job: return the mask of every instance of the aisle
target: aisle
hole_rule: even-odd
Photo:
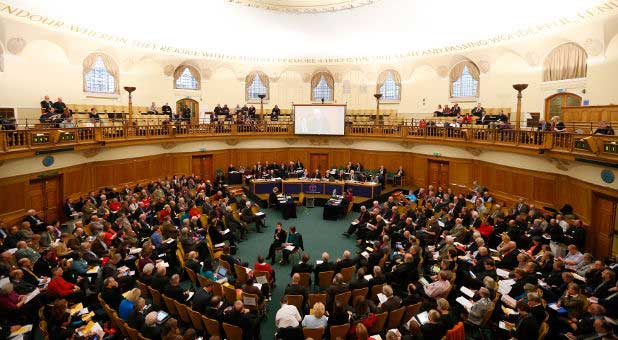
[[[358,213],[353,213],[338,221],[322,221],[322,207],[308,208],[301,207],[297,209],[297,219],[282,220],[280,211],[266,210],[268,228],[261,234],[253,232],[249,233],[249,240],[240,243],[239,250],[237,254],[243,261],[247,261],[252,268],[259,254],[266,256],[273,237],[274,229],[277,222],[281,221],[286,231],[292,226],[296,226],[298,232],[302,234],[306,251],[310,256],[311,261],[314,265],[316,259],[320,259],[323,251],[327,251],[330,255],[331,261],[335,261],[339,257],[341,257],[344,250],[348,249],[355,252],[356,248],[354,238],[347,239],[340,234],[347,229],[349,223]],[[279,308],[284,289],[290,281],[290,272],[293,265],[280,266],[277,262],[273,267],[275,271],[277,280],[277,287],[273,293],[267,317],[261,324],[262,340],[273,339],[275,314]]]

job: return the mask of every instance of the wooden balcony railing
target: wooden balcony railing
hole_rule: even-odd
[[[103,144],[110,146],[137,141],[141,143],[187,140],[238,138],[295,138],[293,123],[284,122],[276,123],[267,122],[248,125],[224,124],[184,124],[156,125],[125,125],[48,129],[25,129],[0,131],[0,159],[18,157],[23,152],[79,146],[83,149],[89,146],[96,147]],[[548,151],[568,155],[584,155],[588,157],[618,161],[618,136],[544,132],[533,130],[504,130],[473,126],[458,128],[432,126],[422,127],[411,125],[356,124],[347,122],[344,136],[335,138],[361,138],[405,141],[479,147],[489,146],[510,148],[514,152],[536,150],[540,152]]]

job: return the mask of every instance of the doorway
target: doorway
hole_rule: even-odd
[[[28,190],[29,206],[30,207],[41,213],[41,218],[47,223],[52,223],[61,220],[63,217],[62,184],[62,180],[60,175],[37,179],[30,181]]]
[[[190,119],[191,124],[197,124],[199,119],[199,103],[195,100],[188,98],[183,98],[185,99],[181,99],[176,102],[176,112],[178,112],[182,115],[185,109],[189,108],[191,115],[191,121]]]
[[[428,184],[433,186],[436,190],[438,186],[446,187],[449,185],[449,161],[443,161],[429,160],[428,179]]]
[[[196,175],[205,180],[214,180],[213,164],[213,160],[212,155],[204,155],[202,156],[192,156],[192,172]]]
[[[327,169],[329,169],[329,155],[326,153],[311,153],[310,156],[309,169],[309,173],[314,173],[312,172],[316,170],[314,169],[318,169],[322,172]]]
[[[545,99],[545,120],[549,121],[552,116],[558,116],[563,120],[562,113],[562,106],[581,106],[582,101],[581,97],[575,94],[566,92],[562,92],[553,95]]]
[[[616,198],[597,193],[593,193],[592,215],[592,219],[590,227],[591,230],[587,231],[586,248],[592,250],[595,257],[600,258],[604,258],[612,255],[614,256],[618,255],[618,227],[616,219],[616,212],[618,205],[618,199]]]

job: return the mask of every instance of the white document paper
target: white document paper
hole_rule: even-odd
[[[473,304],[469,300],[462,296],[459,297],[455,300],[462,305],[466,310],[470,310]]]
[[[370,274],[367,275],[366,276],[365,274],[364,279],[368,281],[372,279],[374,277]]]
[[[186,300],[187,301],[191,300],[191,299],[194,295],[195,293],[193,292],[189,292],[188,296]]]
[[[499,276],[504,278],[508,278],[510,273],[508,273],[510,272],[499,268],[496,269],[496,274]]]
[[[515,308],[516,306],[516,300],[510,296],[505,294],[506,295],[502,295],[501,300],[503,303],[512,308]]]
[[[471,298],[473,297],[475,293],[473,291],[468,288],[464,286],[463,285],[460,289],[460,291],[466,295]]]
[[[257,283],[261,285],[263,284],[267,284],[268,282],[268,280],[266,276],[257,276],[256,279]]]
[[[378,293],[377,295],[377,299],[378,298],[380,303],[385,303],[383,302],[387,301],[387,297],[382,293]]]

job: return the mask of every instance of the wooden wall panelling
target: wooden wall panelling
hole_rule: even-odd
[[[172,166],[170,172],[168,166],[167,169],[162,169],[169,173],[176,175],[181,175],[185,174],[187,175],[192,173],[191,155],[175,155],[169,159],[165,163],[169,164],[171,162]]]
[[[471,184],[472,180],[472,166],[473,166],[471,161],[464,161],[450,160],[449,179],[449,184],[466,185],[468,188]]]
[[[231,155],[231,151],[227,150],[222,150],[224,151],[218,151],[212,152],[214,168],[215,171],[220,170],[226,171],[226,170],[230,163]]]
[[[29,186],[29,181],[23,177],[19,177],[21,178],[0,182],[0,190],[3,194],[0,197],[0,218],[8,223],[10,221],[16,218],[25,216],[28,204],[27,200],[29,200],[26,194]]]
[[[94,188],[100,188],[108,186],[114,185],[114,165],[106,162],[107,163],[96,163],[94,166]]]
[[[555,178],[550,177],[546,178],[539,176],[534,176],[533,181],[533,194],[531,198],[535,201],[543,204],[543,206],[547,206],[556,208],[554,205],[556,201],[556,182]]]
[[[413,184],[419,187],[427,187],[427,181],[428,161],[426,157],[419,156],[415,155],[413,158],[412,176],[412,180]]]

